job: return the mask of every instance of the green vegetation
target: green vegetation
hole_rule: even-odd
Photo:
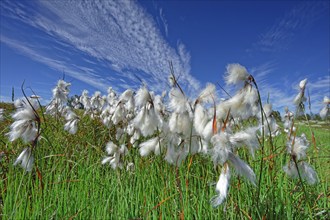
[[[8,111],[14,108],[10,105],[1,103],[0,108],[6,108],[5,120],[0,123],[0,139],[2,159],[0,165],[0,215],[2,219],[165,219],[291,219],[329,219],[329,183],[330,127],[328,123],[318,127],[311,123],[315,138],[314,142],[309,127],[302,123],[297,125],[297,134],[305,133],[311,144],[308,150],[308,160],[318,174],[319,183],[311,186],[297,179],[292,179],[286,176],[282,169],[289,159],[285,147],[287,138],[285,133],[272,139],[273,147],[267,139],[263,151],[258,149],[254,159],[244,150],[240,152],[240,157],[247,162],[259,177],[260,169],[260,161],[263,160],[262,176],[259,189],[240,178],[232,178],[227,199],[219,208],[213,208],[209,201],[215,194],[214,185],[217,181],[221,170],[214,166],[210,159],[203,155],[189,156],[182,165],[178,168],[165,162],[161,156],[151,156],[144,158],[140,156],[138,150],[128,146],[130,153],[125,159],[124,166],[133,161],[135,167],[121,170],[114,170],[109,166],[101,165],[101,160],[105,156],[104,147],[109,140],[108,136],[109,130],[96,119],[80,114],[81,119],[77,133],[72,135],[63,130],[64,121],[46,116],[42,123],[42,137],[38,143],[35,154],[35,165],[33,170],[30,174],[18,166],[13,166],[14,161],[25,146],[19,141],[9,142],[6,136],[12,121]]]

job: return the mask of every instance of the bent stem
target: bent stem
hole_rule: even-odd
[[[264,124],[265,126],[265,121],[266,119],[267,127],[270,133],[269,138],[270,143],[272,148],[272,154],[274,154],[274,147],[272,138],[271,134],[271,130],[270,125],[266,116],[266,118],[263,117],[266,115],[264,111],[262,103],[261,98],[260,92],[257,84],[253,76],[251,74],[249,78],[256,88],[258,96],[259,103],[261,112],[261,120],[262,128],[261,126],[262,132],[261,149],[261,153],[260,168],[258,185],[257,196],[257,205],[258,207],[260,196],[261,185],[262,179],[262,173],[264,164],[263,160],[264,154],[265,136],[265,131]]]
[[[258,183],[257,198],[257,207],[259,203],[261,185],[262,179],[263,162],[264,152],[265,137],[264,126],[264,112],[263,107],[259,90],[257,83],[256,84],[255,80],[252,75],[250,75],[251,79],[251,80],[255,86],[257,90],[258,98],[261,111],[261,118],[262,128],[261,126],[262,132],[261,149],[261,155],[260,166],[259,179]]]

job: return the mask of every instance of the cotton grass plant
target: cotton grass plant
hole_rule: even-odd
[[[37,111],[40,105],[39,102],[32,98],[28,98],[25,94],[23,88],[22,91],[25,97],[21,99],[16,100],[14,104],[16,110],[12,117],[14,120],[10,127],[10,130],[7,134],[11,143],[18,139],[22,139],[23,143],[27,145],[20,154],[15,161],[14,165],[20,164],[26,171],[31,172],[33,167],[34,161],[33,151],[36,146],[40,136],[41,132],[41,119]]]
[[[25,98],[15,102],[16,110],[12,117],[13,121],[7,134],[8,140],[14,143],[20,138],[26,146],[13,164],[19,164],[32,175],[35,168],[40,184],[44,185],[45,178],[50,175],[39,171],[45,168],[55,173],[59,166],[50,167],[45,158],[68,164],[60,170],[74,170],[84,166],[78,173],[93,172],[91,176],[87,175],[88,181],[96,181],[103,176],[112,176],[105,183],[102,179],[98,184],[102,186],[110,184],[117,189],[118,193],[114,192],[119,203],[121,193],[127,182],[145,179],[141,183],[155,184],[155,189],[162,198],[154,207],[149,207],[149,211],[142,211],[134,215],[142,217],[148,216],[154,210],[160,211],[170,199],[179,212],[178,216],[188,218],[196,204],[200,213],[207,209],[211,213],[217,212],[220,216],[230,218],[235,216],[261,218],[267,216],[272,219],[278,209],[286,213],[296,213],[294,210],[284,210],[283,204],[269,206],[265,198],[279,196],[287,202],[295,203],[289,197],[294,197],[296,189],[289,192],[281,191],[281,184],[285,184],[284,188],[288,189],[297,182],[303,188],[304,200],[310,208],[306,216],[303,211],[296,211],[302,216],[313,217],[312,211],[311,192],[305,183],[318,186],[322,180],[314,169],[308,153],[310,142],[305,134],[298,134],[300,128],[295,125],[294,114],[285,108],[283,126],[275,120],[271,103],[263,105],[257,83],[245,67],[239,64],[228,64],[224,79],[228,86],[235,86],[236,92],[227,99],[221,99],[214,84],[210,83],[194,98],[187,96],[174,73],[173,68],[169,78],[171,88],[159,95],[149,90],[147,85],[142,84],[137,91],[128,89],[120,94],[109,87],[107,96],[97,91],[90,97],[86,89],[68,105],[70,84],[60,79],[53,91],[53,98],[46,108],[45,117],[39,103],[35,99]],[[34,167],[34,154],[48,152],[47,148],[35,149],[41,135],[41,131],[45,132],[46,145],[50,145],[53,151],[55,142],[59,152],[48,155],[38,155],[38,166]],[[307,78],[298,84],[300,89],[294,101],[300,112],[304,112],[305,92]],[[130,185],[134,190],[127,193],[136,195],[135,200],[140,202],[146,195],[140,192],[140,185]],[[49,137],[49,126],[56,126],[62,129],[54,129],[61,135],[57,137]],[[47,121],[57,121],[54,125],[47,126]],[[162,191],[157,191],[157,184],[163,186]],[[236,209],[241,211],[240,215],[232,214]],[[212,211],[211,207],[220,207],[219,211]],[[80,176],[79,181],[83,181],[84,176]],[[319,216],[324,216],[322,208]],[[86,156],[80,158],[79,153]],[[72,174],[75,180],[77,174]],[[150,195],[156,193],[151,190]],[[114,202],[107,200],[107,204]],[[118,203],[118,207],[125,206]],[[61,151],[68,152],[62,155]],[[90,164],[84,165],[83,161]],[[197,189],[191,188],[198,185]],[[41,209],[46,213],[46,208]],[[329,104],[325,102],[327,109]],[[40,115],[44,117],[42,121]]]

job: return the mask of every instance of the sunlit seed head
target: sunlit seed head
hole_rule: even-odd
[[[231,64],[227,65],[227,69],[225,79],[227,84],[236,84],[241,83],[247,80],[250,74],[248,73],[246,68],[243,66],[239,64],[235,63],[236,64]]]

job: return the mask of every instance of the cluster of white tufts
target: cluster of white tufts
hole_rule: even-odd
[[[64,115],[66,122],[64,126],[64,130],[68,131],[71,134],[75,134],[77,132],[78,128],[78,123],[80,119],[77,115],[71,108],[67,106],[64,110]]]
[[[119,95],[110,86],[107,95],[102,96],[101,92],[97,91],[90,97],[87,90],[83,91],[80,97],[76,96],[68,99],[70,83],[60,79],[53,90],[53,97],[50,103],[46,108],[46,113],[57,118],[61,117],[65,120],[64,129],[71,134],[78,133],[79,115],[75,109],[82,109],[84,115],[95,120],[100,120],[109,131],[108,142],[105,147],[107,154],[102,160],[102,164],[108,164],[114,169],[121,169],[127,165],[127,170],[132,170],[135,164],[124,159],[132,149],[137,149],[142,158],[153,154],[161,157],[169,163],[178,166],[186,159],[188,155],[201,154],[212,159],[214,166],[221,166],[221,172],[216,187],[217,194],[211,199],[211,204],[215,207],[219,206],[226,198],[230,185],[230,178],[237,175],[246,178],[252,185],[256,185],[256,176],[253,170],[245,161],[240,158],[238,152],[245,147],[253,158],[264,136],[271,138],[280,134],[280,128],[276,123],[271,104],[261,105],[260,96],[257,85],[252,75],[248,73],[247,69],[239,64],[228,64],[225,79],[227,85],[234,85],[237,90],[235,94],[227,99],[219,99],[216,90],[216,86],[210,83],[193,100],[186,96],[173,74],[170,78],[171,88],[169,92],[164,92],[160,96],[149,90],[144,84],[136,92],[129,88]],[[309,144],[305,136],[298,137],[292,135],[295,130],[293,123],[293,113],[286,109],[284,119],[284,130],[288,135],[289,140],[287,148],[292,159],[284,169],[291,177],[296,177],[299,170],[303,177],[310,183],[314,183],[318,180],[316,173],[307,163],[302,161],[306,156],[305,152]],[[36,123],[39,119],[36,112],[38,106],[36,101],[29,99],[17,101],[15,105],[17,110],[13,117],[15,121],[11,126],[11,130],[8,134],[10,142],[20,138],[27,142],[35,141],[40,134],[39,128]],[[33,164],[33,147],[26,147],[19,156],[14,164],[20,163],[26,170],[31,171]],[[307,79],[300,82],[300,91],[294,101],[297,108],[301,108],[305,100],[304,93]],[[329,114],[329,98],[325,100],[326,110],[322,110],[322,116]],[[250,126],[242,121],[253,118],[257,122],[255,126]],[[0,109],[0,120],[3,114]]]
[[[10,127],[10,132],[6,134],[9,136],[9,140],[13,142],[19,138],[23,140],[26,144],[31,143],[31,147],[34,147],[36,143],[40,133],[40,119],[38,115],[37,111],[39,107],[39,103],[34,99],[29,98],[20,99],[16,100],[14,104],[16,108],[16,112],[11,116],[14,120]],[[31,171],[33,167],[34,159],[31,148],[27,146],[22,152],[16,160],[14,165],[20,164],[27,171]]]
[[[285,107],[285,113],[283,119],[284,132],[288,134],[290,134],[290,133],[295,131],[296,129],[293,124],[294,116],[293,112],[290,111],[288,107]]]
[[[33,156],[31,148],[28,147],[24,149],[15,161],[14,164],[15,167],[18,164],[20,164],[26,171],[31,172],[33,167],[34,161],[34,156]]]
[[[286,106],[285,110],[284,123],[284,130],[288,135],[289,139],[287,143],[287,152],[290,156],[290,160],[289,160],[288,164],[283,167],[284,172],[290,177],[295,178],[299,177],[305,180],[308,184],[313,184],[317,183],[318,179],[317,174],[311,166],[303,160],[307,157],[306,151],[310,144],[307,139],[304,133],[300,136],[296,136],[296,129],[294,126],[294,121],[293,114]],[[307,83],[307,79],[303,79],[299,84],[300,90],[293,103],[297,106],[297,114],[300,111],[304,111],[304,102],[306,99],[304,96],[304,91]]]
[[[253,116],[259,117],[261,113],[259,106],[258,95],[257,91],[253,84],[255,83],[253,77],[249,74],[245,68],[238,64],[232,64],[227,67],[227,71],[226,80],[227,84],[243,85],[243,86],[233,97],[218,104],[214,114],[212,128],[212,134],[210,140],[204,140],[210,143],[207,149],[208,155],[209,153],[214,164],[215,165],[222,165],[222,170],[216,185],[216,189],[217,195],[211,199],[211,204],[215,207],[219,206],[226,198],[231,178],[230,172],[231,166],[237,174],[246,178],[255,186],[256,175],[249,165],[239,158],[237,151],[242,147],[247,147],[253,157],[255,152],[259,147],[259,142],[257,134],[259,127],[249,127],[235,132],[235,125],[237,126],[241,119],[246,119]]]
[[[283,167],[283,169],[287,175],[293,178],[297,178],[300,175],[302,179],[306,180],[309,184],[313,184],[317,183],[318,179],[317,174],[314,170],[307,162],[303,161],[307,156],[306,151],[310,145],[304,133],[299,137],[291,137],[287,144],[287,152],[290,154],[291,158],[287,165]]]
[[[63,80],[59,80],[56,87],[52,90],[53,95],[52,99],[50,103],[47,107],[46,109],[46,113],[51,115],[53,116],[57,115],[63,111],[66,106],[68,101],[69,89],[71,83],[68,83]]]
[[[121,145],[119,148],[117,145],[110,141],[111,142],[108,142],[106,146],[106,150],[109,156],[104,158],[102,161],[102,164],[109,163],[113,169],[119,168],[122,169],[123,165],[123,157],[128,154],[128,150],[126,146],[125,145]]]
[[[14,120],[13,124],[10,127],[10,132],[6,134],[9,136],[9,140],[11,141],[15,141],[16,139],[20,138],[26,143],[33,141],[36,137],[38,132],[37,123],[36,123],[39,119],[37,114],[36,111],[39,107],[39,105],[37,101],[33,99],[18,99],[20,100],[16,100],[14,104],[16,108],[16,112],[11,116]]]

